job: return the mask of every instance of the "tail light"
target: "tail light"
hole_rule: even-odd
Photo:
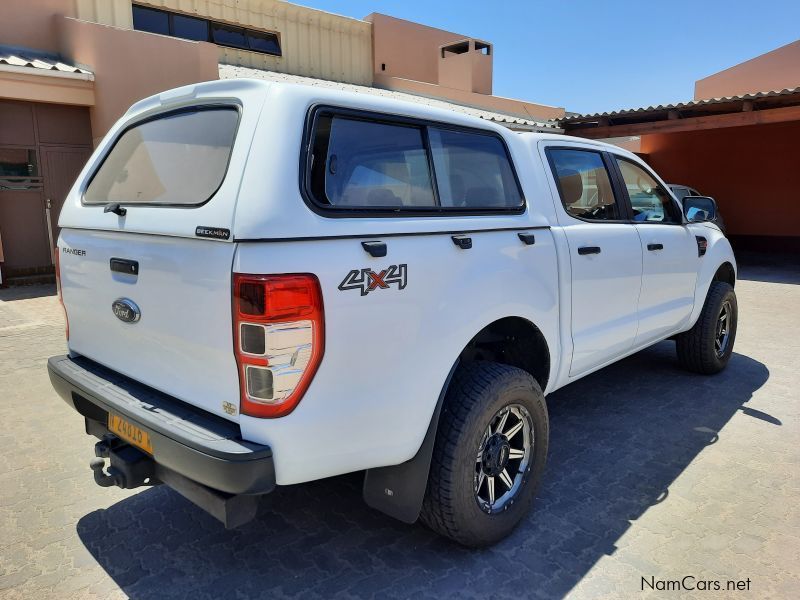
[[[242,414],[258,417],[279,417],[287,414],[295,408],[311,382],[321,361],[324,348],[324,329],[322,296],[318,278],[309,274],[275,275],[234,274],[233,293],[234,334],[235,352],[239,373]]]
[[[58,299],[64,313],[65,322],[66,338],[69,342],[69,324],[68,315],[63,300],[62,287],[61,283],[60,262],[59,247],[55,247],[54,252],[54,261]]]

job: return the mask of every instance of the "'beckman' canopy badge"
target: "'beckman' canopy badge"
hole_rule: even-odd
[[[361,296],[365,296],[372,291],[379,289],[388,289],[391,285],[396,283],[398,286],[398,290],[403,290],[407,284],[407,264],[402,264],[398,265],[391,265],[378,273],[368,268],[351,270],[338,287],[339,290],[345,290],[356,289],[360,290]]]
[[[140,319],[141,313],[140,309],[132,300],[125,298],[119,298],[112,303],[112,311],[117,318],[126,323],[135,323]]]
[[[225,228],[202,226],[196,226],[195,236],[209,238],[226,240],[230,238],[230,229]]]

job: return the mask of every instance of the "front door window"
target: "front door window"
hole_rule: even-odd
[[[667,190],[662,186],[645,170],[627,159],[616,157],[617,163],[629,196],[634,222],[678,223],[682,222],[680,211]]]
[[[570,215],[583,220],[597,221],[620,220],[621,216],[619,208],[602,155],[598,152],[582,150],[564,149],[554,149],[548,152],[553,165],[562,203],[566,212]]]

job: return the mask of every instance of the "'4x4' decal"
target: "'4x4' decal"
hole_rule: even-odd
[[[398,284],[398,290],[404,289],[407,284],[407,264],[401,264],[399,265],[391,265],[378,273],[368,268],[351,270],[337,288],[341,290],[359,289],[361,296],[365,296],[370,292],[379,289],[387,289],[393,284]]]

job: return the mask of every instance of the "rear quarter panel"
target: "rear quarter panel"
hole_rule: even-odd
[[[278,484],[290,484],[358,470],[401,463],[413,457],[420,446],[446,377],[463,348],[483,327],[502,317],[519,316],[537,324],[548,341],[554,365],[558,358],[558,321],[556,255],[549,229],[537,229],[535,245],[525,246],[513,230],[472,233],[473,249],[460,250],[446,234],[364,238],[386,241],[389,253],[383,258],[372,258],[362,248],[359,239],[240,243],[234,261],[234,271],[254,273],[315,273],[322,286],[325,315],[325,352],[319,370],[302,400],[292,413],[279,419],[269,420],[241,416],[240,421],[244,438],[272,446]],[[338,289],[351,269],[370,268],[377,272],[401,263],[407,265],[407,285],[401,290],[397,284],[362,295],[358,289]]]

